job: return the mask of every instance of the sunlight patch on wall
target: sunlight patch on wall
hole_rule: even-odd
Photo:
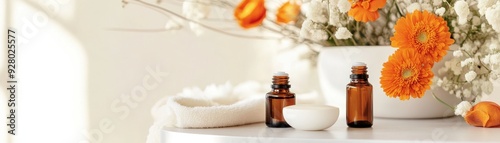
[[[77,143],[85,137],[82,131],[86,130],[88,126],[87,79],[87,58],[84,48],[78,40],[66,27],[54,19],[61,15],[65,18],[72,18],[72,12],[62,11],[73,7],[72,2],[59,0],[42,0],[35,3],[31,1],[15,1],[11,0],[11,10],[10,14],[12,18],[10,25],[19,31],[18,66],[17,72],[18,78],[18,113],[15,143],[36,142]],[[57,5],[46,5],[51,2],[61,2],[64,6],[59,5],[60,11],[50,11],[50,9],[58,9]]]

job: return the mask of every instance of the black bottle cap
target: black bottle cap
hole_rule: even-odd
[[[270,86],[273,88],[289,88],[292,86],[290,85],[284,85],[274,84]]]
[[[351,74],[350,77],[352,79],[368,79],[369,75],[365,74]]]

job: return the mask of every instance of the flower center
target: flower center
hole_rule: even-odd
[[[404,71],[403,69],[402,76],[405,80],[406,79],[412,76],[412,70],[408,69],[405,69]]]
[[[428,41],[429,37],[428,39],[428,36],[426,32],[424,32],[420,33],[417,37],[417,38],[420,43],[424,43]]]

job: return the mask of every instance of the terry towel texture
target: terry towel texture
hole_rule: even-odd
[[[265,102],[263,93],[265,93],[263,85],[256,82],[245,82],[233,88],[230,83],[218,86],[214,85],[207,86],[203,91],[198,88],[185,88],[182,92],[175,96],[168,96],[162,99],[155,104],[151,110],[154,120],[154,124],[150,127],[147,139],[147,143],[159,143],[159,136],[162,128],[165,127],[190,128],[212,128],[234,126],[259,122],[263,122],[265,118]]]
[[[227,105],[213,105],[205,100],[201,99],[196,99],[188,97],[176,96],[178,97],[173,97],[168,100],[167,103],[173,113],[173,116],[169,118],[175,118],[175,122],[174,126],[184,128],[204,128],[223,127],[239,125],[260,122],[265,119],[264,115],[265,102],[263,96],[251,98],[244,99],[237,102],[233,104]]]

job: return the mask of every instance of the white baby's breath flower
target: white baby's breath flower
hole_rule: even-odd
[[[468,111],[472,108],[472,104],[470,102],[466,101],[461,101],[463,102],[459,103],[455,109],[455,115],[462,115],[460,116],[464,117]]]
[[[328,6],[327,2],[329,1],[316,0],[312,0],[309,5],[309,8],[306,14],[306,16],[312,20],[312,21],[320,23],[324,23],[328,22]]]
[[[497,4],[496,8],[491,8],[487,10],[485,16],[488,22],[497,33],[500,33],[500,4]]]
[[[317,30],[313,30],[311,34],[311,39],[315,41],[320,41],[329,39],[328,38],[328,33],[326,31],[319,29],[315,29]]]
[[[438,79],[436,83],[437,86],[442,86],[443,84],[443,80],[442,79]]]
[[[493,80],[497,80],[499,75],[499,71],[498,70],[494,70],[489,74],[491,79]]]
[[[339,9],[334,8],[330,8],[329,11],[328,23],[331,25],[336,26],[341,26],[341,13],[337,10]]]
[[[468,58],[466,59],[462,61],[461,61],[460,65],[461,63],[461,67],[464,67],[474,62],[474,59],[472,58]]]
[[[302,24],[301,29],[299,35],[299,37],[305,39],[310,38],[310,31],[312,28],[313,23],[310,19],[306,19]]]
[[[412,13],[416,10],[421,10],[422,9],[420,3],[416,2],[415,2],[411,4],[406,8],[406,9],[408,13]]]
[[[467,52],[473,52],[474,51],[474,47],[471,42],[465,42],[461,48],[462,49],[466,51]],[[459,28],[454,28],[457,29]]]
[[[337,6],[339,10],[341,13],[345,13],[349,11],[351,8],[351,3],[347,0],[339,0],[337,4]]]
[[[183,14],[186,18],[193,19],[200,19],[208,17],[209,14],[211,10],[210,4],[210,0],[185,0],[183,3],[183,8],[182,10]]]
[[[440,6],[442,4],[443,0],[433,0],[432,2],[433,6]]]
[[[420,4],[421,10],[425,10],[430,12],[433,11],[433,6],[431,4],[427,3],[422,3]]]
[[[476,72],[471,70],[472,71],[467,72],[465,75],[465,79],[467,82],[471,82],[472,81],[476,78],[477,74]]]
[[[489,54],[487,55],[480,60],[485,64],[490,64],[490,59],[491,55]]]
[[[471,97],[472,93],[470,90],[471,89],[464,89],[463,92],[464,97],[467,98]]]
[[[472,24],[475,26],[479,26],[481,23],[481,19],[477,16],[473,16],[472,20]]]
[[[455,95],[457,98],[461,98],[462,93],[459,89],[455,94]]]
[[[459,57],[463,56],[463,54],[461,50],[457,50],[453,52],[453,56],[455,57]]]
[[[325,33],[327,32],[323,30],[322,25],[314,22],[310,19],[306,19],[303,23],[300,32],[300,38],[310,39],[316,41],[327,40],[328,38],[328,33]]]
[[[435,14],[439,16],[443,16],[443,15],[445,12],[445,8],[443,7],[441,7],[435,10]]]
[[[462,72],[462,68],[459,63],[460,63],[460,60],[457,58],[452,58],[454,59],[450,60],[451,64],[450,62],[450,68],[452,71],[454,75],[460,75]]]
[[[477,79],[478,80],[473,80],[472,83],[472,94],[475,95],[479,95],[481,94],[479,90],[481,89],[480,87],[483,80]]]
[[[210,0],[186,0],[183,2],[183,6],[182,13],[185,17],[194,21],[198,21],[200,20],[208,17],[210,13],[211,9],[210,4]],[[198,24],[194,22],[190,22],[189,25],[192,31],[194,31],[196,35],[198,35],[202,34],[202,27]]]
[[[352,33],[346,28],[345,27],[342,27],[338,28],[335,34],[335,37],[338,39],[347,39],[352,37]]]
[[[496,65],[500,64],[500,53],[498,53],[494,54],[490,55],[489,61],[490,59],[490,64]]]
[[[493,51],[498,50],[496,49],[500,49],[500,43],[497,41],[492,41],[489,45],[489,49]]]
[[[498,1],[496,0],[480,0],[476,1],[478,2],[477,6],[479,10],[480,15],[483,16],[488,8],[492,7],[495,3],[496,2]]]
[[[466,23],[467,21],[467,19],[470,13],[469,7],[466,1],[461,0],[454,3],[454,9],[457,14],[458,18],[458,24],[462,25]]]
[[[446,77],[442,79],[442,83],[441,87],[446,91],[447,91],[450,89],[450,85],[452,85],[448,83],[450,83],[448,79],[448,77],[447,79]]]

